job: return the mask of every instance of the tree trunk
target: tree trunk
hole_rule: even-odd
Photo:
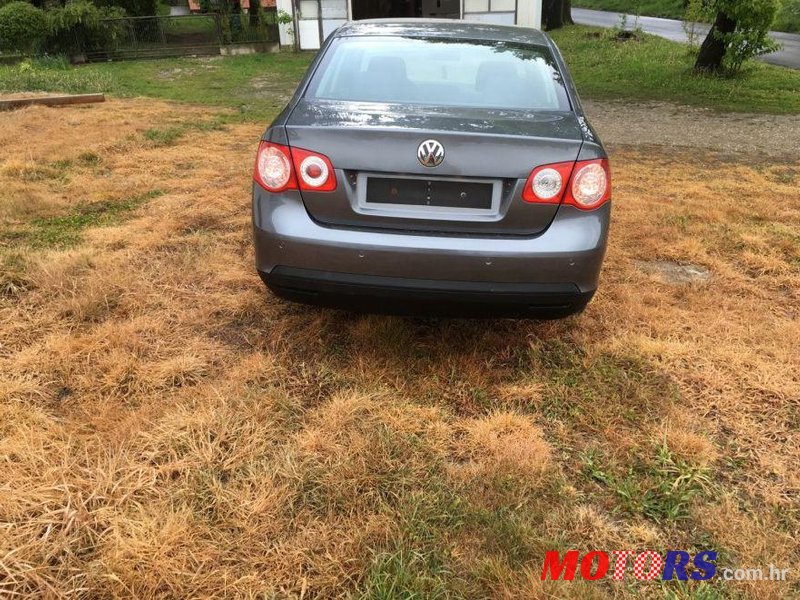
[[[544,30],[551,30],[563,27],[564,23],[563,13],[564,9],[563,7],[565,0],[543,0],[542,11],[542,25]]]
[[[575,23],[574,22],[571,16],[572,0],[562,0],[562,24],[567,25],[567,24],[571,25]]]
[[[737,23],[720,10],[717,15],[716,19],[701,47],[694,67],[696,71],[709,72],[717,72],[721,70],[723,61],[726,51],[726,46],[725,42],[716,36],[715,31],[723,34],[732,33],[736,28]]]

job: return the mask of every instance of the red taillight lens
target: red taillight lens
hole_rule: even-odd
[[[290,148],[283,145],[262,141],[259,146],[253,176],[255,181],[266,190],[272,192],[278,192],[290,189],[299,189],[303,190],[324,191],[332,191],[336,189],[336,179],[333,167],[329,159],[321,154],[298,148]]]
[[[536,203],[569,204],[584,210],[592,210],[606,202],[611,197],[611,181],[608,159],[596,159],[585,161],[558,163],[536,167],[530,175],[523,190],[522,197],[526,202]]]
[[[549,203],[560,204],[571,175],[574,164],[573,162],[560,163],[540,166],[534,169],[526,182],[522,196],[524,201],[534,203]]]
[[[333,167],[329,159],[325,156],[321,154],[307,150],[298,148],[291,148],[291,153],[295,170],[297,174],[299,184],[301,190],[317,191],[332,191],[336,189],[336,179]]]
[[[254,180],[266,190],[272,192],[278,192],[288,189],[298,189],[292,170],[292,163],[289,148],[278,144],[262,141],[258,149],[254,171]]]
[[[582,161],[577,163],[574,172],[566,202],[582,209],[589,210],[599,207],[611,197],[611,180],[609,163],[607,159],[596,159],[598,160]]]

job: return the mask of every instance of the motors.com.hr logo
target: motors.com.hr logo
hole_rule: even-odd
[[[694,554],[681,550],[669,550],[665,556],[653,550],[636,551],[630,550],[617,550],[609,552],[595,550],[587,553],[581,557],[578,550],[568,550],[562,558],[558,551],[546,551],[541,577],[542,580],[573,580],[577,574],[584,580],[593,581],[605,578],[610,574],[613,581],[623,580],[629,572],[636,579],[642,581],[659,579],[665,581],[707,581],[718,575],[724,580],[786,581],[789,568],[781,569],[770,565],[768,571],[758,568],[743,569],[717,568],[717,551],[707,550]]]

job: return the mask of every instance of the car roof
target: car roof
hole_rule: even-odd
[[[335,33],[335,37],[376,35],[391,36],[436,37],[484,40],[549,46],[547,35],[540,30],[515,26],[499,25],[450,19],[429,19],[409,18],[407,19],[376,19],[353,21],[341,26]]]

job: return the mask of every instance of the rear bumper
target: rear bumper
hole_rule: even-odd
[[[253,201],[253,222],[257,269],[269,287],[282,297],[311,303],[376,312],[407,313],[411,312],[457,314],[467,313],[514,314],[525,316],[561,316],[582,310],[595,291],[605,252],[611,208],[610,202],[593,212],[562,205],[546,231],[533,237],[478,237],[367,229],[334,228],[320,224],[310,217],[297,191],[270,195],[255,185]]]
[[[593,292],[580,292],[574,284],[483,283],[454,281],[439,281],[337,273],[278,266],[269,273],[259,272],[263,281],[277,296],[293,301],[335,308],[385,314],[414,315],[459,316],[473,317],[492,316],[543,318],[561,318],[581,311],[591,299]]]

